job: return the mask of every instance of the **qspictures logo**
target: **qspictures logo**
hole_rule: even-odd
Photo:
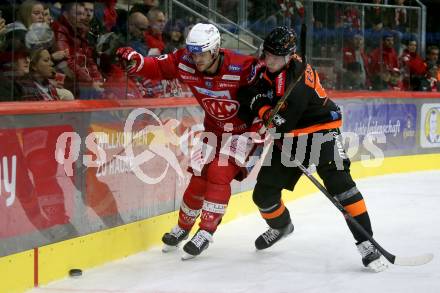
[[[55,154],[56,161],[63,166],[67,176],[73,176],[74,162],[81,163],[88,168],[97,168],[97,175],[104,176],[132,172],[138,179],[147,184],[157,184],[164,179],[169,169],[173,169],[179,184],[183,184],[185,180],[185,175],[179,160],[176,156],[175,149],[179,148],[181,153],[189,159],[189,165],[194,175],[200,176],[205,167],[217,157],[219,166],[226,166],[232,162],[242,168],[251,171],[261,157],[263,149],[267,150],[267,156],[271,156],[275,147],[284,154],[281,163],[288,167],[294,167],[303,162],[308,151],[310,157],[308,161],[310,165],[316,165],[320,162],[321,148],[327,142],[334,141],[334,159],[338,170],[344,169],[343,160],[347,158],[344,148],[345,144],[353,152],[357,152],[361,143],[372,155],[361,155],[361,161],[365,163],[364,167],[373,167],[377,165],[368,164],[373,157],[380,165],[385,155],[376,144],[386,144],[386,137],[383,133],[367,134],[361,140],[357,134],[352,132],[346,132],[342,134],[332,131],[328,133],[314,133],[309,147],[309,136],[305,135],[281,137],[281,133],[277,133],[275,128],[270,129],[268,133],[262,134],[258,132],[246,132],[239,134],[234,134],[228,129],[232,129],[233,125],[229,123],[225,124],[224,132],[220,134],[204,131],[202,124],[194,124],[181,135],[176,134],[176,129],[180,125],[180,121],[173,119],[163,121],[153,112],[147,109],[139,108],[131,111],[126,120],[123,133],[115,137],[106,132],[100,131],[90,133],[85,139],[86,153],[82,154],[80,150],[82,139],[79,134],[72,132],[64,132],[57,139]],[[166,162],[165,167],[154,177],[149,176],[145,171],[144,167],[151,163],[153,158],[157,158]],[[149,118],[153,123],[149,124],[142,129],[134,131],[134,126],[139,117],[144,119]],[[108,150],[122,148],[117,154],[108,155]],[[271,158],[262,162],[263,167],[271,164]],[[145,146],[141,153],[135,152],[137,146]]]
[[[420,129],[421,127],[420,136],[420,143],[421,147],[426,148],[440,148],[440,104],[424,104],[421,109],[421,118]]]

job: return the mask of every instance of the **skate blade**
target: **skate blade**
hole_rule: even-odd
[[[181,257],[181,260],[184,261],[192,259],[196,257],[197,256],[189,254],[185,252],[184,252]]]
[[[162,252],[164,253],[173,252],[171,251],[176,251],[178,248],[178,246],[172,246],[165,244],[164,244],[162,248]]]

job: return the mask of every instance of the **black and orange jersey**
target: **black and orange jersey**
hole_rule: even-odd
[[[241,105],[248,105],[248,109],[241,110],[239,114],[243,119],[249,120],[249,116],[262,118],[265,111],[274,107],[283,96],[289,84],[294,83],[300,78],[296,85],[287,97],[283,106],[278,113],[273,119],[272,122],[278,133],[289,133],[295,135],[307,134],[326,129],[332,129],[340,127],[342,122],[340,109],[333,101],[328,98],[326,92],[320,82],[318,74],[308,63],[304,71],[303,64],[299,58],[292,58],[286,69],[276,74],[272,74],[266,70],[260,71],[255,84],[251,87],[247,87],[240,90],[238,94]]]

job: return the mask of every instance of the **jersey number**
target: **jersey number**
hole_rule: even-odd
[[[310,87],[314,89],[317,94],[320,98],[326,98],[327,96],[325,90],[322,86],[317,72],[316,71],[314,72],[310,65],[307,65],[307,67],[305,71],[305,84]]]

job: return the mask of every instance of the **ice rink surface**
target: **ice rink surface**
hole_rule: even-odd
[[[356,181],[365,198],[372,221],[375,239],[388,251],[398,256],[411,256],[432,251],[435,256],[431,263],[417,267],[402,267],[391,265],[387,271],[380,273],[369,272],[362,265],[360,256],[343,218],[340,213],[320,192],[288,204],[295,227],[294,233],[268,250],[257,252],[254,247],[254,239],[268,228],[257,212],[220,226],[210,247],[198,258],[184,262],[180,260],[181,250],[165,254],[157,247],[133,256],[87,271],[79,278],[68,278],[28,292],[34,293],[53,292],[101,292],[105,293],[122,292],[171,293],[255,293],[259,292],[278,293],[340,293],[393,293],[440,293],[440,171],[430,171],[374,177]]]

